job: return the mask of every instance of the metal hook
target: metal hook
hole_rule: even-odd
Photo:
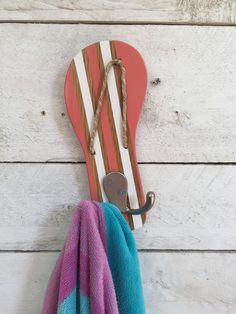
[[[104,177],[103,182],[103,186],[104,190],[109,202],[114,204],[115,205],[123,212],[134,215],[140,215],[150,210],[154,204],[155,200],[155,196],[154,192],[148,192],[146,195],[146,201],[143,207],[136,209],[131,209],[127,208],[127,199],[128,185],[126,177],[121,173],[117,172],[112,172],[110,173]]]

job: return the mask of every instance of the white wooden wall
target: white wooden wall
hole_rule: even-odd
[[[81,149],[68,120],[63,98],[63,84],[68,63],[79,50],[90,43],[105,39],[120,39],[133,44],[142,54],[148,69],[149,81],[159,76],[162,82],[158,87],[149,84],[144,108],[138,130],[137,145],[141,173],[145,191],[154,190],[157,195],[157,207],[150,213],[148,221],[144,228],[135,232],[135,236],[139,250],[143,281],[148,314],[236,314],[236,112],[236,18],[236,2],[232,0],[187,0],[151,1],[147,0],[127,1],[63,0],[19,1],[0,0],[0,7],[0,305],[2,314],[36,314],[40,312],[47,281],[61,247],[71,214],[76,203],[81,199],[88,198],[87,178]]]

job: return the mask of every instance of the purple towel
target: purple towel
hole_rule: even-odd
[[[85,314],[89,313],[98,314],[104,313],[111,314],[119,313],[113,281],[106,253],[106,223],[102,208],[98,203],[90,201],[82,201],[75,212],[69,230],[64,247],[59,257],[49,282],[46,294],[42,313],[47,314],[66,313],[71,314],[78,313]]]

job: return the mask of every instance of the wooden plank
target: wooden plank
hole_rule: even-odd
[[[103,0],[99,1],[91,0],[74,1],[64,0],[65,1],[53,0],[49,1],[45,0],[40,1],[36,0],[10,1],[2,0],[0,4],[0,20],[3,21],[15,20],[20,21],[63,21],[86,22],[113,22],[158,23],[170,23],[181,24],[185,23],[198,24],[235,24],[236,20],[235,0],[226,0],[222,1],[214,0],[167,0],[156,1],[142,0],[132,0],[128,3],[123,0],[117,1],[107,1]]]
[[[152,190],[157,194],[157,202],[155,208],[150,211],[147,222],[144,227],[134,232],[137,243],[139,249],[221,249],[236,250],[236,196],[235,192],[236,180],[236,166],[190,165],[140,165],[141,176],[145,192]],[[0,189],[1,193],[0,204],[1,219],[0,224],[0,250],[57,250],[61,248],[71,215],[79,200],[89,198],[87,178],[85,165],[67,164],[0,164]]]
[[[173,314],[188,314],[190,309],[192,314],[213,314],[217,313],[228,314],[234,314],[236,310],[235,292],[236,278],[234,275],[236,271],[236,255],[219,253],[215,254],[199,253],[201,254],[149,253],[140,253],[140,259],[143,281],[143,285],[147,309],[147,314]],[[0,276],[1,280],[0,291],[0,300],[2,313],[13,314],[27,314],[40,313],[43,297],[49,276],[56,260],[57,253],[1,253],[0,258]]]
[[[156,87],[149,83],[146,100],[137,135],[137,150],[139,161],[160,162],[236,162],[235,148],[236,128],[236,91],[235,87],[236,75],[236,27],[207,27],[149,26],[65,25],[0,24],[0,31],[0,85],[1,105],[0,128],[0,161],[41,161],[52,160],[56,161],[83,160],[83,154],[65,113],[63,90],[64,79],[69,62],[80,49],[89,43],[109,38],[115,38],[130,42],[140,51],[144,58],[148,69],[148,82],[159,76],[163,82]]]

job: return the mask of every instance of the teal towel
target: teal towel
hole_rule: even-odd
[[[136,246],[133,235],[128,224],[118,209],[113,205],[109,203],[102,203],[102,209],[103,207],[106,222],[107,236],[107,252],[108,260],[111,271],[116,293],[117,300],[119,309],[119,313],[130,314],[144,314],[145,310],[142,286],[140,274],[138,256]]]

